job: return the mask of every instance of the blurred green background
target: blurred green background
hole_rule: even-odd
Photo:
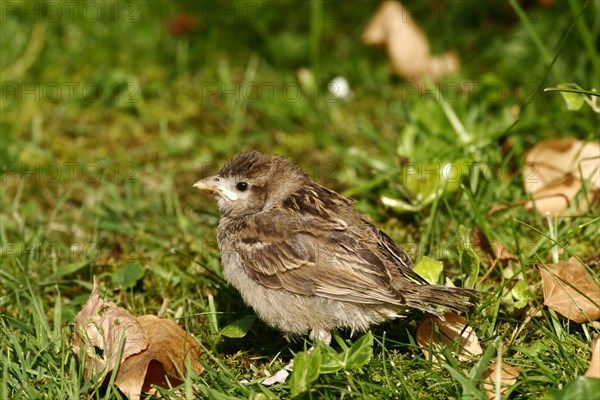
[[[360,34],[379,3],[368,1],[249,1],[96,2],[10,1],[2,5],[2,157],[7,172],[29,173],[57,161],[62,173],[67,162],[81,163],[80,176],[86,163],[117,164],[139,180],[172,178],[181,195],[189,193],[189,184],[202,173],[205,163],[219,163],[240,150],[254,148],[291,157],[312,168],[335,162],[334,188],[358,194],[363,178],[371,180],[369,169],[378,166],[386,169],[397,166],[396,151],[404,130],[415,132],[415,143],[403,157],[415,162],[453,161],[463,157],[500,163],[498,146],[510,139],[512,148],[519,152],[544,138],[569,136],[588,137],[597,135],[596,119],[588,113],[566,113],[560,94],[538,92],[544,87],[573,82],[585,89],[598,87],[598,61],[593,52],[598,41],[598,2],[524,2],[520,7],[528,20],[522,23],[511,4],[499,0],[482,6],[475,2],[412,1],[405,4],[429,36],[433,52],[452,50],[459,54],[463,70],[438,85],[439,92],[403,81],[391,74],[383,48],[369,48],[360,42]],[[466,154],[441,106],[442,99],[449,103],[471,137],[471,154]],[[338,75],[347,79],[355,98],[347,102],[332,96],[326,88],[329,81]],[[312,72],[312,79],[298,80],[301,68]]]

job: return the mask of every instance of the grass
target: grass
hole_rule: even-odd
[[[359,34],[378,4],[360,1],[350,5],[343,2],[102,2],[100,17],[88,6],[49,1],[3,2],[0,42],[2,52],[1,157],[0,384],[0,398],[119,398],[115,388],[103,389],[83,380],[83,368],[70,349],[74,317],[88,297],[95,274],[107,296],[136,315],[158,313],[165,298],[171,299],[165,316],[175,320],[202,343],[205,374],[187,380],[181,393],[209,398],[288,398],[292,390],[289,384],[271,387],[239,383],[278,370],[307,345],[301,340],[289,344],[276,332],[257,321],[242,340],[218,335],[223,327],[253,312],[222,279],[216,242],[218,214],[214,203],[190,186],[238,151],[252,149],[284,155],[297,161],[314,180],[358,200],[357,209],[367,214],[417,261],[424,255],[444,262],[444,275],[460,286],[467,278],[458,261],[456,242],[459,225],[478,229],[491,241],[499,241],[518,256],[518,261],[501,264],[475,287],[483,293],[479,306],[467,316],[485,351],[475,362],[458,361],[450,352],[442,364],[424,358],[414,338],[421,315],[373,327],[373,357],[361,367],[318,376],[304,398],[484,398],[480,374],[499,355],[522,372],[508,398],[548,398],[581,376],[588,367],[591,352],[589,344],[599,331],[597,323],[574,324],[543,306],[538,263],[553,262],[547,219],[524,209],[518,202],[526,198],[521,180],[526,150],[545,139],[571,137],[598,141],[598,117],[588,107],[568,112],[560,94],[542,89],[572,82],[585,90],[600,89],[597,48],[599,3],[573,0],[546,7],[522,8],[520,1],[460,4],[444,9],[434,2],[405,2],[431,38],[432,50],[457,49],[463,64],[460,74],[421,93],[411,84],[390,75],[383,50],[363,47]],[[572,254],[589,261],[598,254],[600,240],[598,216],[592,212],[552,221],[562,260]],[[440,164],[462,161],[472,163],[446,195],[421,204],[417,193],[426,194]],[[355,99],[347,102],[330,97],[325,84],[339,74],[349,80]],[[196,16],[198,23],[180,36],[168,32],[166,21],[181,12]],[[509,290],[520,280],[525,280],[533,298],[524,308],[514,307]],[[297,74],[303,66],[317,72],[314,88],[301,89]],[[382,205],[381,196],[408,201],[416,210],[407,213]],[[142,267],[143,276],[125,284],[118,273],[134,264]],[[358,338],[339,331],[337,351]],[[398,156],[406,157],[412,169],[401,170]],[[491,263],[481,256],[480,278]],[[262,10],[256,19],[247,4]],[[588,262],[598,278],[598,263]],[[495,214],[488,211],[502,205],[508,206]],[[473,90],[457,90],[467,82]]]

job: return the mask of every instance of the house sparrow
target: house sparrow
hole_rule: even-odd
[[[289,160],[252,151],[236,154],[217,174],[196,182],[194,186],[216,197],[222,215],[218,229],[218,239],[225,279],[239,291],[244,300],[264,322],[282,331],[287,338],[308,334],[329,343],[331,339],[331,330],[348,327],[352,332],[366,330],[372,325],[405,315],[413,307],[436,315],[435,306],[442,306],[458,311],[466,311],[477,297],[475,290],[431,285],[413,271],[411,259],[390,238],[353,209],[351,200],[310,180],[306,174]]]

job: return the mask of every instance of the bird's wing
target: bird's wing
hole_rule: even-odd
[[[409,280],[419,284],[427,285],[428,283],[425,279],[413,271],[413,266],[409,256],[402,250],[398,246],[389,236],[372,225],[369,224],[374,233],[378,238],[378,245],[380,248],[382,253],[394,264],[398,267],[400,273]]]
[[[376,304],[386,303],[407,304],[404,296],[391,285],[393,275],[398,277],[398,273],[389,269],[398,267],[389,258],[402,257],[403,253],[393,244],[395,251],[388,255],[385,246],[391,244],[385,242],[380,244],[385,248],[379,248],[378,238],[371,232],[360,231],[339,219],[305,214],[295,215],[254,217],[251,227],[240,231],[237,239],[232,244],[241,264],[250,277],[265,286],[272,288],[280,288],[302,295],[315,295],[345,301]],[[404,269],[415,275],[409,267]],[[407,286],[415,285],[407,280]]]

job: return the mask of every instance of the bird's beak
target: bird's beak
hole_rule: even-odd
[[[238,200],[237,194],[226,187],[222,178],[216,175],[199,180],[193,186],[209,194],[221,197],[225,197],[232,201]]]

